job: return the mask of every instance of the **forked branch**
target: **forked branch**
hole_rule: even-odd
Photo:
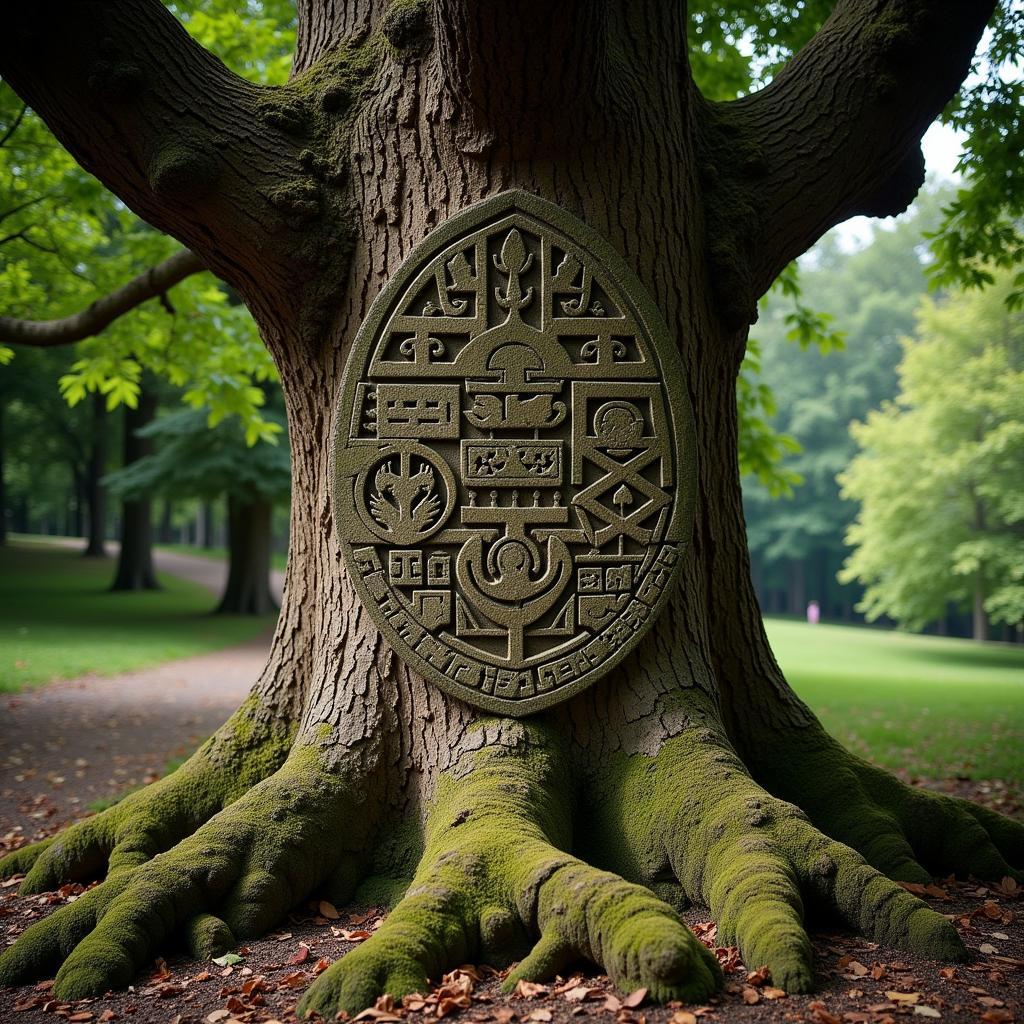
[[[940,4],[913,0],[840,0],[828,21],[767,88],[728,104],[710,104],[705,108],[702,169],[720,261],[740,263],[717,275],[734,294],[730,319],[741,322],[782,269],[833,226],[855,215],[888,216],[904,211],[924,180],[920,138],[966,77],[975,47],[994,8],[994,0],[946,0]]]
[[[73,343],[98,334],[118,318],[149,300],[165,294],[170,288],[186,278],[205,269],[204,265],[196,254],[186,249],[178,252],[78,312],[59,319],[43,320],[20,319],[0,316],[0,343],[46,348]]]
[[[0,73],[44,121],[73,156],[145,220],[183,242],[208,266],[247,296],[288,293],[295,263],[286,218],[275,198],[282,182],[304,173],[298,157],[301,147],[275,105],[279,90],[265,89],[239,78],[189,36],[160,0],[39,0],[10,7],[0,39]]]

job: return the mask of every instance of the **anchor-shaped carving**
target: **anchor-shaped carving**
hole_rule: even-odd
[[[536,543],[526,535],[522,523],[509,523],[508,535],[493,543],[485,557],[482,537],[477,536],[464,543],[456,558],[456,575],[461,588],[469,600],[492,621],[508,629],[508,661],[519,663],[524,655],[524,630],[553,607],[572,575],[572,557],[565,543],[558,537],[549,534],[544,555]],[[537,575],[545,563],[547,567],[543,574]],[[514,509],[503,510],[514,514]]]
[[[518,230],[513,228],[506,237],[502,246],[500,258],[496,255],[492,257],[496,269],[509,278],[504,292],[499,286],[494,288],[496,300],[500,307],[518,316],[519,312],[529,306],[533,299],[534,291],[532,286],[523,293],[519,277],[528,272],[533,263],[533,254],[527,252],[524,242]]]

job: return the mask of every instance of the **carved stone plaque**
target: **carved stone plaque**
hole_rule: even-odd
[[[562,701],[605,674],[638,643],[666,601],[692,524],[694,480],[692,416],[676,348],[658,311],[624,261],[588,227],[559,207],[516,190],[487,199],[442,224],[413,251],[373,304],[347,365],[337,408],[332,480],[335,521],[348,567],[362,600],[393,647],[414,669],[455,697],[496,712],[520,716]]]

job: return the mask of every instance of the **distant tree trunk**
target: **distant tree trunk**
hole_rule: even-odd
[[[984,577],[979,573],[976,577],[972,605],[972,638],[977,641],[985,641],[988,637],[988,621],[984,605],[985,597]]]
[[[157,539],[160,544],[170,544],[174,543],[174,537],[172,517],[173,515],[173,504],[171,498],[167,498],[163,501],[159,523],[157,530]]]
[[[76,464],[72,461],[71,468],[75,501],[74,523],[73,530],[74,536],[81,537],[86,537],[86,504],[85,485],[83,475]]]
[[[264,501],[244,502],[234,497],[228,497],[228,527],[229,575],[225,591],[217,611],[226,614],[265,615],[278,609],[270,590],[270,575],[272,540],[272,504]]]
[[[7,518],[8,514],[5,473],[5,450],[4,417],[5,407],[0,401],[0,545],[6,544],[7,536]]]
[[[23,495],[19,498],[16,506],[13,512],[13,526],[14,532],[21,533],[27,533],[31,532],[29,523],[30,519],[27,497]]]
[[[84,553],[85,557],[106,557],[107,553],[104,545],[105,525],[105,488],[101,482],[106,470],[107,423],[106,419],[105,398],[97,392],[92,399],[91,441],[86,472],[85,490],[88,507],[88,521],[87,546]]]
[[[805,565],[803,559],[792,559],[789,568],[789,578],[788,601],[790,614],[799,616],[805,611],[806,603]]]
[[[159,589],[153,565],[152,550],[152,502],[149,496],[135,500],[127,500],[122,503],[121,541],[118,564],[111,591],[139,591]],[[138,432],[156,417],[157,397],[152,389],[143,387],[136,408],[124,407],[124,466],[129,465],[152,453],[154,447],[151,438],[139,436]]]
[[[214,524],[215,520],[213,503],[209,501],[205,501],[201,503],[199,515],[202,531],[202,535],[201,546],[206,549],[210,549],[215,546],[214,535]]]

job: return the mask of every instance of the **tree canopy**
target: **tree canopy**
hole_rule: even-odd
[[[870,620],[886,614],[912,630],[942,617],[949,601],[967,607],[976,600],[993,623],[1018,624],[1024,615],[1024,312],[1005,305],[1016,284],[1011,271],[996,271],[994,286],[983,293],[959,292],[941,300],[926,300],[919,311],[915,336],[905,339],[899,371],[900,395],[852,429],[861,451],[841,477],[844,496],[857,500],[861,508],[846,537],[854,548],[841,575],[844,580],[858,580],[867,586],[862,607]]]

